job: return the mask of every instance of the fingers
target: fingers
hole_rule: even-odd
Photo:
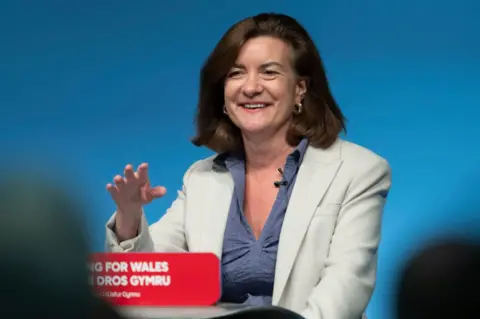
[[[107,190],[112,194],[119,191],[125,184],[125,180],[122,176],[118,175],[116,175],[113,180],[113,185],[112,183],[108,183],[106,186]]]
[[[115,199],[120,195],[123,197],[130,198],[130,195],[138,194],[138,190],[140,190],[140,196],[139,200],[143,202],[149,202],[154,199],[162,197],[166,194],[166,188],[162,186],[150,187],[148,175],[148,163],[143,163],[138,166],[136,173],[131,164],[126,165],[124,169],[124,176],[116,175],[113,180],[113,183],[107,183],[106,188]]]
[[[118,175],[117,174],[114,178],[114,182],[117,187],[120,188],[124,185],[126,181],[125,180],[122,176]]]
[[[114,185],[115,184],[108,183],[106,186],[107,191],[110,193],[113,198],[115,198],[117,193],[119,192],[119,188]]]
[[[125,166],[124,173],[125,178],[122,180],[116,176],[114,180],[115,185],[119,187],[123,186],[126,183],[134,182],[138,181],[140,185],[141,184],[145,184],[148,180],[148,164],[144,163],[138,166],[137,172],[135,172],[132,165],[128,164]]]
[[[162,186],[158,186],[150,189],[149,192],[153,199],[154,198],[158,198],[164,196],[166,193],[166,188]]]
[[[133,166],[131,164],[127,164],[124,170],[124,175],[127,182],[132,182],[136,180],[135,171],[134,173]]]
[[[142,194],[142,200],[147,201],[145,202],[150,202],[155,199],[162,197],[166,194],[166,188],[162,186],[159,186],[148,189],[145,193]]]
[[[148,180],[148,165],[147,163],[143,163],[138,167],[137,172],[139,182],[143,184],[147,182]]]
[[[133,182],[137,182],[141,185],[145,184],[148,180],[148,164],[144,163],[138,167],[138,169],[136,173],[131,164],[126,164],[124,171],[124,177],[117,175],[113,178],[113,183],[109,183],[106,187],[108,191],[112,192],[114,191],[118,192],[124,186]]]

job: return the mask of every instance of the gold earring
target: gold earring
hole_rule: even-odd
[[[303,109],[303,105],[300,103],[298,103],[294,105],[294,111],[293,113],[297,115],[301,113]]]

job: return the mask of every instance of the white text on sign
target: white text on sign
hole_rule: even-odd
[[[89,263],[89,269],[91,273],[98,273],[90,277],[90,284],[100,287],[150,286],[170,286],[171,282],[171,275],[155,275],[155,273],[167,273],[169,270],[169,263],[164,261],[148,262],[139,261],[131,262],[120,261],[122,262],[112,261],[113,262],[107,261],[105,262],[97,262]],[[133,275],[111,275],[101,274],[99,273],[131,273]],[[148,273],[148,275],[136,275],[136,273]]]
[[[168,262],[164,262],[160,261],[156,262],[108,262],[108,261],[104,263],[100,262],[89,263],[89,270],[92,272],[141,272],[156,273],[169,272],[169,266]]]
[[[169,286],[171,283],[171,275],[154,275],[150,276],[140,275],[133,275],[129,277],[127,276],[96,276],[93,283],[93,277],[91,277],[91,284],[94,284],[99,287],[107,287],[136,286]]]

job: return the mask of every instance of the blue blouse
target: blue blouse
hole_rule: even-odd
[[[221,264],[222,274],[222,302],[239,303],[258,306],[263,305],[271,305],[272,299],[276,260],[280,233],[290,196],[294,186],[298,170],[308,145],[308,139],[303,139],[292,153],[288,157],[283,172],[287,185],[281,185],[278,194],[258,241],[254,235],[244,216],[243,207],[245,187],[245,163],[243,157],[230,155],[225,157],[224,164],[232,175],[235,185],[225,231]]]

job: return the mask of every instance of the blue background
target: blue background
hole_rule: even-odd
[[[165,185],[169,191],[167,196],[147,208],[150,223],[160,217],[174,198],[185,169],[195,160],[211,154],[208,150],[196,148],[188,142],[193,133],[193,116],[196,103],[200,66],[223,32],[237,20],[264,11],[283,12],[294,16],[308,29],[321,51],[334,94],[349,120],[347,139],[365,146],[389,160],[393,170],[393,187],[385,212],[377,289],[368,310],[371,319],[390,319],[392,296],[398,268],[412,250],[434,234],[451,231],[473,234],[480,228],[480,210],[476,210],[479,195],[480,129],[478,124],[480,96],[480,1],[448,1],[443,0],[363,1],[252,1],[153,1],[11,1],[0,6],[0,107],[0,148],[4,167],[19,169],[27,174],[32,170],[52,177],[87,203],[88,229],[95,251],[103,248],[104,224],[114,208],[104,185],[128,163],[150,162],[152,181]]]

